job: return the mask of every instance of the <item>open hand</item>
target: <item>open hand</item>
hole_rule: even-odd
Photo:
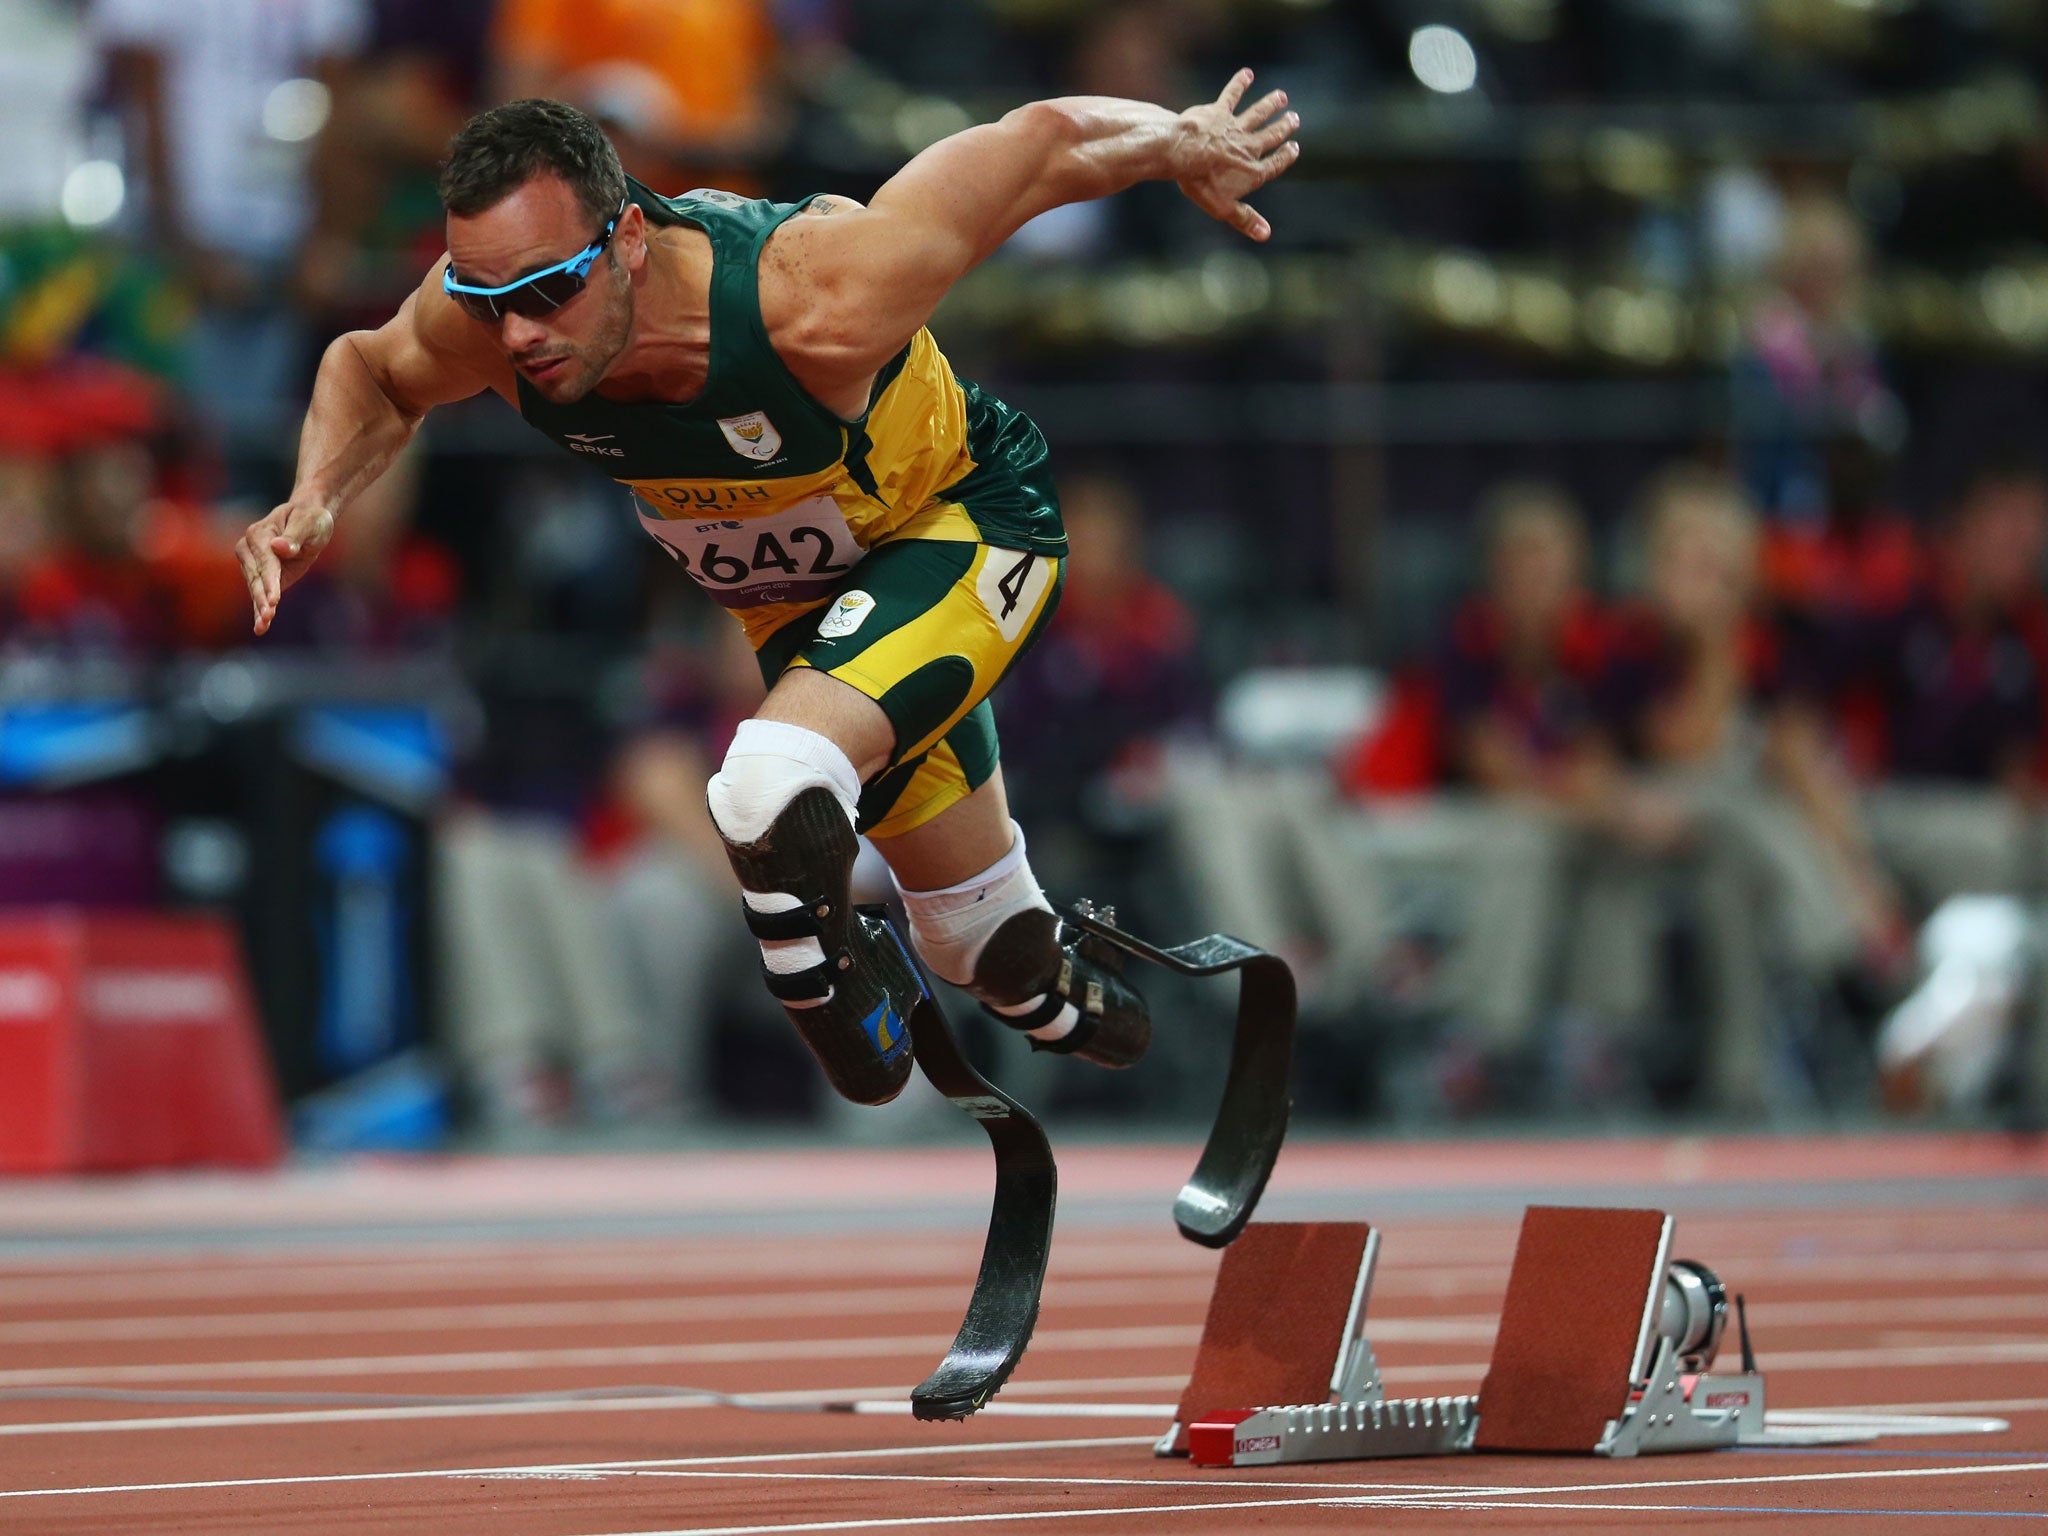
[[[1299,115],[1288,110],[1286,93],[1274,90],[1240,112],[1239,104],[1254,75],[1249,68],[1235,73],[1215,101],[1188,109],[1180,115],[1180,130],[1172,150],[1172,177],[1186,195],[1213,218],[1229,223],[1255,242],[1270,238],[1268,221],[1241,200],[1280,175],[1298,159],[1300,145],[1292,136],[1299,127]]]
[[[268,632],[284,590],[305,574],[334,535],[334,514],[324,504],[290,500],[249,526],[235,548],[250,594],[254,612],[254,632],[259,636]]]

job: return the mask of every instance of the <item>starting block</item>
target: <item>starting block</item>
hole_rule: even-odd
[[[1521,1229],[1490,1366],[1477,1395],[1388,1398],[1367,1332],[1367,1314],[1381,1234],[1359,1223],[1252,1224],[1224,1255],[1191,1381],[1157,1455],[1188,1454],[1197,1466],[1235,1466],[1488,1452],[1576,1453],[1616,1457],[1722,1448],[1765,1439],[1765,1388],[1742,1323],[1740,1373],[1710,1374],[1729,1316],[1728,1292],[1705,1265],[1671,1258],[1674,1220],[1658,1211],[1531,1207]]]

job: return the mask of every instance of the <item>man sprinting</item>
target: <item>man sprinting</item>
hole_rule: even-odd
[[[629,179],[596,123],[556,101],[522,100],[479,114],[456,136],[442,180],[449,252],[387,324],[334,341],[314,384],[292,497],[249,528],[237,547],[261,635],[352,499],[386,470],[432,407],[495,390],[534,428],[634,489],[641,523],[746,630],[771,692],[740,730],[707,792],[763,955],[764,978],[841,1095],[875,1105],[899,1093],[912,1065],[904,1020],[919,990],[911,965],[889,933],[855,921],[848,895],[859,830],[871,836],[902,892],[915,948],[928,966],[1041,1048],[1123,1068],[1147,1049],[1150,1015],[1103,950],[1060,925],[1033,875],[1004,795],[988,694],[1049,619],[1068,552],[1043,437],[1030,420],[955,376],[925,324],[948,289],[1036,214],[1155,179],[1175,181],[1204,211],[1262,242],[1269,226],[1244,200],[1296,160],[1298,119],[1277,90],[1239,110],[1253,74],[1243,70],[1209,103],[1181,112],[1106,97],[1039,101],[932,145],[881,188],[869,206],[831,195],[783,205],[700,189],[670,200]]]

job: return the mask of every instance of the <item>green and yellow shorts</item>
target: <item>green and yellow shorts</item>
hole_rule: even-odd
[[[768,633],[756,646],[757,660],[770,688],[791,666],[811,666],[853,687],[879,704],[895,731],[896,747],[888,766],[863,787],[858,830],[877,838],[901,835],[930,820],[989,780],[998,763],[998,742],[988,695],[1044,628],[1056,606],[1063,578],[1064,560],[992,545],[945,540],[900,539],[873,546],[831,598]]]

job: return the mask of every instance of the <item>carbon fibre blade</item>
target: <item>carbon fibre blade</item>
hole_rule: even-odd
[[[1040,1123],[1020,1104],[981,1076],[965,1059],[939,1006],[928,995],[913,1008],[909,1023],[916,1060],[933,1086],[981,1124],[991,1143],[997,1168],[987,1240],[966,1315],[941,1365],[911,1394],[912,1415],[923,1420],[962,1419],[981,1409],[1002,1386],[1021,1359],[1035,1327],[1052,1238],[1056,1198],[1056,1169],[1051,1146]]]
[[[1205,977],[1237,971],[1241,979],[1230,1066],[1217,1116],[1195,1170],[1175,1201],[1175,1221],[1183,1236],[1203,1246],[1222,1248],[1235,1239],[1257,1206],[1285,1138],[1291,1107],[1291,1068],[1296,1016],[1296,988],[1290,968],[1278,957],[1227,935],[1213,935],[1171,948],[1155,947],[1113,926],[1084,901],[1063,914],[1067,921],[1128,953],[1186,976]]]

